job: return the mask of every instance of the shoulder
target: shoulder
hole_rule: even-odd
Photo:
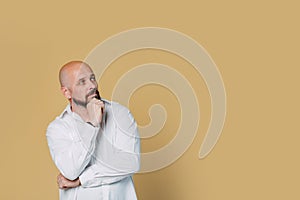
[[[59,131],[59,133],[68,131],[69,128],[68,127],[66,122],[63,118],[59,117],[57,117],[51,122],[50,122],[47,128],[47,133],[45,134],[50,135],[57,134]]]
[[[127,133],[124,135],[138,135],[137,124],[134,118],[129,109],[125,106],[119,103],[115,102],[111,102],[110,107],[113,121],[118,129],[124,133]]]
[[[56,127],[63,126],[64,122],[62,118],[60,117],[56,117],[53,121],[49,123],[48,128],[51,127]]]
[[[108,105],[112,115],[115,121],[117,121],[118,123],[125,124],[123,123],[128,124],[135,123],[134,117],[133,116],[129,109],[125,106],[117,102],[115,102],[111,101],[109,105]]]
[[[130,110],[125,106],[117,102],[113,102],[111,101],[109,106],[112,111],[113,115],[122,117],[123,115],[123,117],[126,116],[131,115]]]

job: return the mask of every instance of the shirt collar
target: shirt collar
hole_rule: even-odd
[[[102,99],[104,98],[100,99],[106,104],[109,104],[110,106],[111,103],[112,102],[106,99]]]
[[[73,112],[72,113],[71,106],[69,103],[66,108],[64,110],[59,117],[62,118],[66,113],[72,116],[81,120],[82,120],[80,116],[77,114]],[[104,103],[110,105],[111,103],[112,102],[105,99],[101,99]]]
[[[71,107],[69,103],[66,108],[64,110],[59,117],[62,118],[66,113],[72,115]]]

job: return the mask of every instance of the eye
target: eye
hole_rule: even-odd
[[[79,84],[82,85],[84,85],[86,83],[85,80],[86,79],[81,79],[80,81],[79,79]]]
[[[91,76],[90,80],[92,81],[96,81],[94,76]]]

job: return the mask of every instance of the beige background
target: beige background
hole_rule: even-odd
[[[108,37],[125,30],[141,27],[153,26],[173,29],[188,35],[202,45],[210,54],[218,66],[226,87],[228,104],[226,121],[222,135],[213,151],[203,160],[198,159],[199,148],[207,129],[210,117],[210,99],[202,78],[191,71],[191,67],[180,58],[169,53],[156,50],[145,50],[131,53],[122,57],[113,63],[106,77],[100,80],[100,88],[104,97],[110,98],[112,87],[118,77],[136,65],[150,62],[155,62],[167,64],[181,71],[193,85],[200,103],[202,116],[198,133],[193,143],[181,158],[167,168],[151,173],[134,175],[136,190],[140,200],[190,200],[199,199],[208,200],[231,199],[299,199],[300,162],[299,157],[299,99],[299,42],[299,4],[294,1],[154,1],[124,1],[117,3],[107,3],[107,1],[30,1],[2,1],[0,10],[1,96],[1,142],[0,146],[1,166],[0,199],[14,199],[47,200],[58,199],[56,180],[57,171],[49,155],[45,134],[48,123],[61,112],[67,103],[59,91],[57,76],[60,66],[69,60],[84,59],[95,46]],[[178,125],[178,102],[172,93],[164,88],[150,86],[139,89],[132,97],[130,107],[139,124],[147,124],[149,120],[146,110],[158,99],[155,95],[160,94],[160,103],[166,106],[169,118],[163,130],[155,137],[142,141],[143,152],[153,151],[163,146],[173,137]]]

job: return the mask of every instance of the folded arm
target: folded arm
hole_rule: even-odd
[[[46,134],[51,156],[55,164],[59,170],[62,175],[69,180],[73,180],[77,179],[89,163],[95,148],[95,144],[96,136],[99,130],[98,128],[95,128],[88,124],[82,124],[83,127],[76,127],[78,126],[69,127],[63,122],[61,120],[57,120],[50,124],[47,130],[47,134]]]
[[[95,151],[95,155],[96,155],[94,164],[86,168],[79,177],[80,182],[82,187],[94,187],[106,184],[110,184],[121,180],[129,176],[131,176],[139,170],[140,166],[140,140],[137,125],[132,115],[129,110],[125,107],[118,105],[113,111],[113,115],[114,120],[111,131],[105,132],[101,135],[102,139],[100,145],[98,143]]]

